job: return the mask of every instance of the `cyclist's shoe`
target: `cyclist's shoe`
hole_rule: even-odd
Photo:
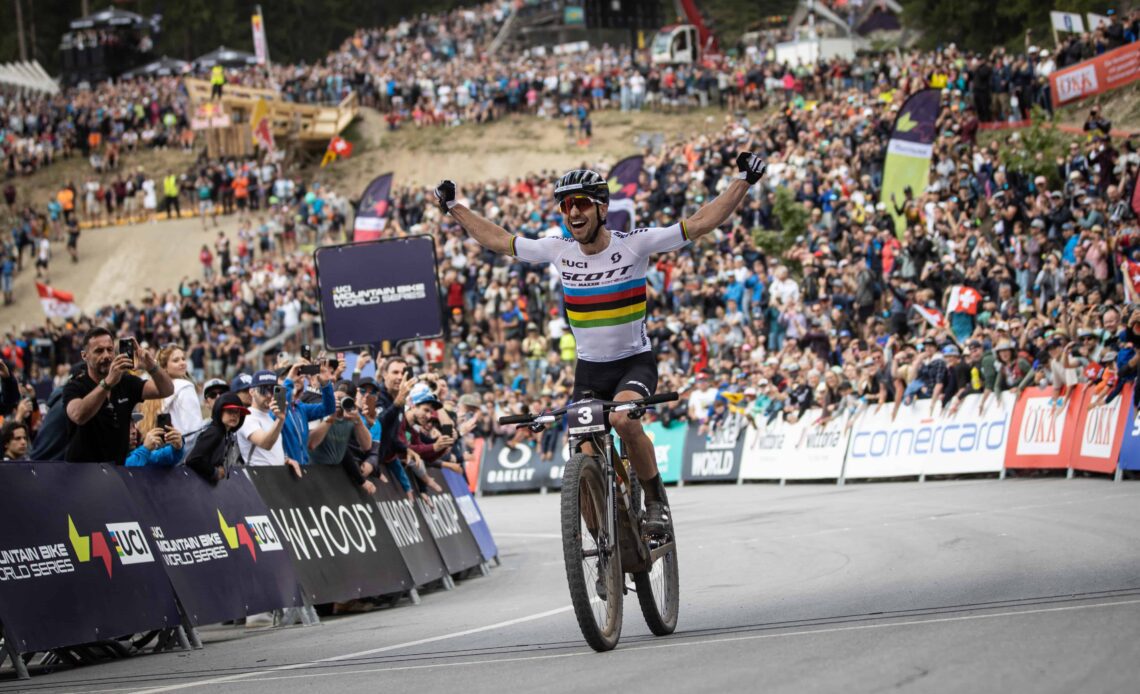
[[[669,506],[664,501],[646,500],[646,511],[643,524],[643,531],[645,535],[652,537],[664,537],[671,533],[672,526]]]

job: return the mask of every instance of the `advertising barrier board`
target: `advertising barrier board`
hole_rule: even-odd
[[[143,517],[157,551],[156,558],[162,563],[190,622],[196,626],[236,619],[278,608],[301,605],[300,584],[277,527],[249,478],[239,472],[213,486],[187,468],[143,468],[116,468]]]
[[[376,481],[377,490],[373,497],[389,533],[393,538],[416,586],[421,586],[443,577],[447,573],[437,546],[415,505],[407,496],[398,482],[390,478],[387,483]]]
[[[918,400],[910,405],[901,405],[896,415],[891,404],[870,407],[855,417],[846,458],[845,477],[850,479],[905,476],[984,473],[1001,471],[1009,436],[1014,397],[1004,393],[1000,402],[991,396],[982,410],[982,395],[967,395],[955,412],[943,411],[937,402],[932,409],[931,400]]]
[[[303,478],[299,479],[286,467],[251,467],[246,470],[269,510],[294,561],[295,568],[305,592],[313,603],[343,602],[362,597],[404,592],[414,587],[414,581],[376,503],[357,487],[349,484],[345,473],[340,466],[306,466]]]
[[[1057,405],[1052,388],[1027,388],[1018,399],[1013,414],[1004,464],[1006,468],[1068,468],[1077,426],[1084,386],[1077,386],[1071,397],[1062,405]]]
[[[700,426],[690,424],[685,436],[684,449],[684,466],[682,474],[684,481],[735,481],[739,474],[746,429],[749,425],[745,415],[729,411],[720,418]]]
[[[740,475],[741,479],[838,479],[842,473],[844,456],[848,443],[848,416],[844,414],[820,425],[821,409],[810,409],[794,423],[787,422],[780,415],[769,424],[760,418],[755,428],[749,428],[746,433]]]
[[[174,593],[146,524],[146,516],[136,507],[113,466],[98,464],[34,463],[7,462],[0,466],[0,485],[6,498],[0,506],[0,616],[6,636],[19,652],[40,651],[158,629],[171,628],[181,624]]]
[[[449,470],[443,470],[442,474],[470,531],[478,546],[482,558],[486,561],[490,561],[498,556],[498,549],[488,525],[483,517],[481,510],[464,477]]]
[[[1120,449],[1119,462],[1120,468],[1126,470],[1140,470],[1140,414],[1134,405],[1130,407],[1128,416],[1125,421],[1124,432]]]
[[[453,574],[480,565],[483,560],[479,547],[451,491],[450,486],[440,469],[429,468],[429,474],[441,488],[440,492],[428,491],[429,499],[417,498],[417,507],[438,548],[448,572]]]
[[[483,457],[481,470],[482,480],[479,488],[485,492],[522,491],[536,491],[542,488],[552,486],[552,474],[555,461],[546,461],[541,459],[541,452],[532,445],[525,443],[514,446],[507,445],[506,440],[499,438],[488,449]],[[561,469],[557,475],[557,487],[561,485]],[[559,462],[559,467],[565,463]]]
[[[681,472],[683,465],[685,450],[685,438],[688,426],[685,422],[673,422],[671,426],[665,427],[658,421],[644,424],[644,429],[654,446],[659,473],[664,483],[669,484],[678,482],[681,478]]]
[[[1050,74],[1051,97],[1054,108],[1065,104],[1109,91],[1128,84],[1140,78],[1140,42],[1133,42],[1072,66],[1057,70]]]
[[[1084,392],[1077,420],[1077,425],[1071,457],[1071,468],[1107,474],[1115,471],[1120,456],[1125,430],[1131,422],[1128,417],[1131,400],[1132,384],[1127,384],[1119,395],[1110,404],[1094,403],[1095,396],[1088,388]]]

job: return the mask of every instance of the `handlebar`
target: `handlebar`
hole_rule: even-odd
[[[656,394],[645,398],[629,401],[601,401],[604,411],[611,412],[629,411],[643,409],[653,405],[676,401],[679,399],[679,394],[674,392]],[[546,413],[532,414],[510,415],[501,417],[497,420],[500,425],[547,424],[554,423],[557,418],[565,414],[573,403]]]

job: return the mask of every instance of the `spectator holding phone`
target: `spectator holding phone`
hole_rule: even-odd
[[[211,424],[201,433],[185,464],[210,482],[215,484],[225,478],[233,468],[245,464],[241,456],[237,433],[242,426],[249,411],[235,393],[225,393],[219,397],[215,404]]]
[[[153,428],[140,438],[140,432],[138,428],[133,426],[131,432],[132,446],[136,446],[126,458],[125,467],[159,466],[164,467],[171,467],[176,465],[182,460],[184,451],[183,436],[173,426],[166,424]]]
[[[286,456],[282,434],[286,422],[281,405],[285,403],[285,389],[278,384],[275,372],[263,369],[252,376],[252,387],[248,389],[252,402],[249,413],[238,433],[238,437],[242,458],[248,466],[289,466],[297,477],[301,476],[300,464],[295,460]]]
[[[332,382],[344,371],[344,364],[339,362],[334,370],[328,363],[311,364],[307,359],[302,357],[290,367],[284,382],[286,393],[286,403],[285,422],[283,430],[285,455],[303,465],[309,464],[309,422],[319,420],[332,414],[336,408],[336,401]],[[321,403],[303,403],[298,400],[303,383],[300,376],[315,375],[320,386]]]
[[[342,465],[351,479],[370,493],[375,491],[374,485],[367,480],[357,457],[359,453],[371,451],[372,437],[356,402],[357,389],[351,381],[343,380],[336,385],[335,396],[337,406],[333,414],[310,426],[308,444],[311,464]],[[369,474],[374,467],[370,464],[366,464]]]
[[[175,393],[162,400],[162,412],[170,415],[173,427],[182,432],[195,432],[210,422],[202,417],[202,404],[198,397],[196,386],[189,376],[187,356],[184,349],[176,345],[168,345],[159,351],[157,358],[158,364],[172,380]]]
[[[68,462],[108,462],[122,465],[128,455],[132,411],[140,401],[167,397],[173,394],[174,386],[169,376],[161,369],[149,350],[141,349],[132,337],[119,340],[118,351],[113,334],[105,328],[97,327],[87,331],[82,341],[82,356],[87,369],[65,385],[63,400],[69,422],[68,431],[69,444],[66,457]],[[145,381],[127,372],[136,367],[136,359],[152,379]]]

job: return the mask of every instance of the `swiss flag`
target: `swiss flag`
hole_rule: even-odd
[[[972,315],[976,315],[983,296],[977,290],[967,286],[955,285],[951,289],[947,306],[946,312],[951,313],[958,312]]]
[[[79,315],[81,309],[75,304],[73,293],[54,289],[47,285],[37,282],[36,286],[45,314],[50,318],[69,318]]]
[[[336,137],[332,139],[331,147],[338,157],[345,158],[350,157],[353,149],[353,144],[340,137]]]
[[[1129,260],[1125,260],[1122,268],[1126,283],[1131,292],[1131,302],[1135,303],[1140,300],[1140,264]]]
[[[917,303],[914,308],[930,325],[936,328],[946,328],[946,323],[944,315],[937,308],[928,308]]]
[[[424,347],[426,358],[428,363],[437,364],[443,362],[445,354],[445,348],[443,340],[440,339],[424,340]]]

